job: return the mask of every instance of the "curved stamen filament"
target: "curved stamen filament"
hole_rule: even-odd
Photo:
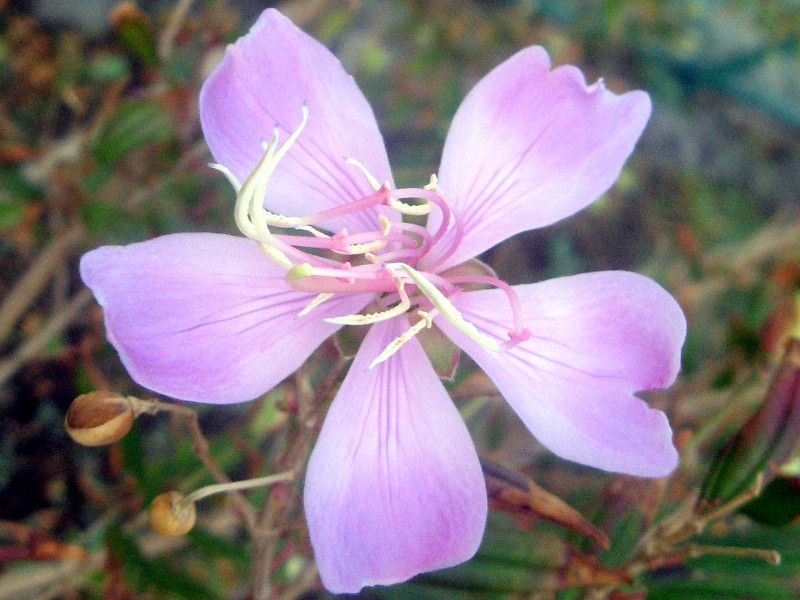
[[[336,295],[333,293],[327,292],[318,294],[306,307],[297,314],[297,318],[298,317],[304,316],[309,313],[323,303]]]
[[[490,276],[474,275],[476,276],[456,276],[447,278],[449,282],[455,285],[472,283],[489,285],[497,288],[504,292],[508,299],[512,312],[514,323],[514,332],[521,335],[525,330],[521,305],[518,296],[512,286],[501,280]]]
[[[403,314],[410,308],[411,303],[407,293],[405,291],[405,283],[400,279],[396,279],[397,293],[399,296],[399,303],[391,308],[378,312],[366,314],[359,314],[328,318],[325,319],[326,322],[343,325],[369,325],[390,319]]]
[[[424,274],[417,271],[405,263],[390,263],[385,265],[387,269],[400,271],[407,275],[417,286],[419,292],[425,296],[442,315],[446,319],[455,327],[469,338],[486,349],[497,352],[502,350],[500,344],[494,339],[479,331],[475,325],[464,319],[460,312],[453,304]]]
[[[432,244],[432,239],[427,229],[419,225],[411,223],[394,223],[393,227],[402,231],[405,231],[411,234],[419,236],[421,242],[416,249],[416,251],[419,257],[423,256],[430,248]]]
[[[370,369],[387,360],[397,352],[404,345],[419,333],[423,329],[431,327],[433,320],[438,313],[437,308],[427,312],[422,310],[417,310],[417,315],[421,317],[421,320],[414,324],[409,329],[389,343],[386,347],[370,364],[368,368]]]
[[[441,221],[431,240],[432,247],[446,235],[452,218],[454,224],[454,236],[447,248],[436,260],[435,266],[443,262],[452,255],[463,236],[463,222],[458,212],[452,208],[439,187],[436,175],[432,175],[430,183],[422,188],[407,188],[395,190],[392,194],[398,198],[420,198],[425,200],[427,204],[435,204],[441,212]]]
[[[380,182],[372,174],[366,167],[365,165],[356,159],[351,157],[345,158],[345,162],[357,168],[368,183],[375,191],[379,190],[381,186]]]

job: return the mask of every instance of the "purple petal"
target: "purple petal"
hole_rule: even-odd
[[[666,387],[674,381],[680,366],[680,352],[686,329],[685,319],[677,303],[666,291],[648,278],[627,272],[600,272],[556,279],[537,284],[514,286],[521,303],[525,323],[533,337],[504,353],[495,353],[478,346],[441,318],[436,323],[480,365],[538,440],[559,456],[602,469],[642,476],[663,476],[672,471],[678,461],[666,416],[633,395],[636,391]],[[504,294],[495,289],[465,293],[453,299],[463,314],[481,330],[504,340],[513,326]]]
[[[214,403],[230,403],[250,400],[267,391],[298,368],[311,352],[338,328],[323,322],[323,317],[358,312],[370,299],[369,295],[335,297],[305,317],[294,318],[314,296],[290,290],[284,282],[284,271],[270,262],[254,241],[220,234],[174,234],[127,246],[105,246],[83,255],[80,266],[82,279],[92,290],[104,311],[107,334],[133,379],[149,389],[178,399]]]
[[[466,234],[457,251],[439,268],[447,268],[475,256],[516,233],[550,224],[574,213],[591,203],[611,186],[638,139],[649,117],[651,106],[647,93],[635,91],[618,96],[604,89],[602,81],[587,87],[580,71],[573,66],[562,66],[551,71],[548,54],[541,47],[531,47],[521,51],[494,69],[474,87],[456,113],[445,144],[439,174],[441,188],[464,220]],[[429,223],[434,229],[440,222],[435,210]],[[427,264],[433,264],[438,254],[435,250]]]
[[[417,341],[412,339],[387,361],[368,371],[369,362],[409,326],[405,318],[375,325],[367,336],[330,409],[308,465],[305,488],[305,510],[318,567],[325,587],[332,592],[355,592],[366,585],[399,583],[421,572],[453,566],[472,557],[481,541],[487,513],[486,491],[479,461],[466,427]]]
[[[217,162],[228,167],[242,183],[263,153],[260,142],[271,138],[274,124],[278,123],[283,140],[300,124],[302,103],[308,104],[309,121],[296,143],[278,166],[269,183],[265,205],[271,210],[294,216],[304,216],[359,199],[373,191],[358,170],[344,162],[347,156],[362,162],[380,182],[391,181],[391,173],[381,134],[370,106],[353,79],[326,48],[296,27],[291,21],[274,9],[267,9],[249,32],[228,48],[222,61],[203,85],[200,95],[200,116],[205,138]],[[335,230],[346,227],[352,232],[374,228],[377,213],[361,213],[326,223]]]

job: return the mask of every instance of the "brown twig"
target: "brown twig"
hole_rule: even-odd
[[[59,334],[79,316],[89,303],[92,297],[91,292],[87,289],[83,289],[72,297],[70,301],[60,310],[53,314],[41,329],[27,341],[17,348],[10,358],[0,363],[0,387],[4,386],[14,375],[18,370],[39,353],[52,338]]]
[[[295,505],[299,495],[298,482],[308,454],[318,432],[320,424],[319,412],[332,398],[339,378],[347,363],[331,344],[330,350],[336,353],[336,358],[326,376],[317,386],[316,390],[311,389],[306,372],[302,368],[295,374],[294,384],[298,405],[297,418],[289,426],[295,425],[296,429],[289,432],[290,442],[279,460],[277,470],[291,470],[295,475],[295,481],[287,490],[285,498],[278,499],[270,495],[260,513],[259,520],[260,531],[274,531],[280,527],[288,514]],[[253,546],[250,587],[247,600],[268,600],[272,595],[271,569],[276,547],[276,536],[263,536],[253,540]]]
[[[179,415],[185,419],[192,441],[192,448],[194,453],[200,460],[211,475],[219,483],[231,483],[231,480],[211,455],[209,444],[201,429],[197,412],[189,407],[165,402],[155,399],[148,399],[142,401],[146,407],[145,411],[151,414],[159,412],[168,412]],[[232,502],[243,518],[248,530],[252,535],[257,527],[255,510],[245,497],[240,491],[234,490],[229,492]]]
[[[55,271],[61,266],[71,250],[79,244],[84,238],[83,229],[79,226],[74,226],[62,234],[52,239],[15,285],[11,291],[5,298],[0,306],[0,343],[5,340],[18,320],[26,311],[44,289]]]
[[[166,60],[171,55],[174,42],[182,24],[187,16],[193,0],[179,0],[175,7],[172,11],[168,22],[161,34],[158,43],[158,54],[161,60]]]

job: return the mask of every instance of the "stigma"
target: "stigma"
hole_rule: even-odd
[[[317,307],[339,294],[371,294],[375,297],[365,313],[327,317],[325,321],[338,325],[365,326],[396,318],[419,317],[408,330],[394,340],[371,362],[370,369],[386,361],[425,328],[431,327],[436,318],[444,319],[478,345],[493,352],[507,351],[530,337],[530,332],[524,327],[519,302],[512,287],[494,277],[446,277],[436,272],[436,266],[443,263],[456,249],[463,235],[463,226],[459,214],[451,207],[434,174],[422,188],[393,189],[389,182],[381,183],[360,160],[352,157],[343,159],[350,168],[356,169],[371,191],[361,198],[309,215],[286,215],[269,211],[269,180],[280,163],[300,137],[310,118],[308,106],[303,104],[298,125],[281,144],[279,124],[273,127],[271,139],[262,143],[262,155],[242,184],[225,165],[211,165],[225,175],[236,191],[235,223],[242,234],[258,243],[266,257],[284,269],[286,285],[297,291],[315,295],[295,318],[308,318]],[[514,326],[505,341],[481,331],[458,310],[454,298],[464,291],[462,286],[475,283],[499,288],[506,294]],[[333,230],[328,224],[359,212],[373,216],[374,229],[352,233],[345,229]],[[425,217],[434,210],[440,211],[439,227],[433,233],[414,221]],[[437,260],[424,271],[417,266],[434,246],[437,250]]]

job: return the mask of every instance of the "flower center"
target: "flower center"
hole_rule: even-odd
[[[308,120],[308,108],[304,104],[300,123],[281,146],[278,126],[274,126],[272,140],[262,143],[263,155],[242,185],[224,165],[211,165],[225,174],[237,192],[235,216],[237,226],[244,235],[256,241],[270,259],[285,269],[287,285],[299,291],[317,294],[298,316],[304,316],[337,294],[376,293],[375,312],[329,318],[325,321],[342,325],[367,325],[394,318],[414,310],[420,318],[410,329],[389,344],[370,367],[385,361],[421,330],[432,325],[433,319],[440,315],[475,342],[492,351],[504,351],[529,338],[531,333],[523,326],[519,301],[511,286],[490,275],[443,276],[435,271],[456,249],[464,233],[459,215],[451,208],[434,175],[423,188],[391,189],[388,182],[381,183],[355,158],[347,158],[346,162],[361,173],[374,192],[362,198],[304,217],[282,215],[264,209],[268,181],[280,161],[298,139]],[[504,343],[481,332],[463,316],[450,299],[463,290],[462,285],[488,285],[501,289],[509,299],[515,326]],[[364,211],[374,217],[375,230],[353,233],[344,228],[334,233],[324,227],[327,222]],[[435,208],[441,212],[441,220],[435,234],[420,225],[401,221],[403,217],[418,217],[428,215]],[[446,246],[426,271],[416,270],[420,260],[436,245],[444,242],[445,233],[453,229]]]

